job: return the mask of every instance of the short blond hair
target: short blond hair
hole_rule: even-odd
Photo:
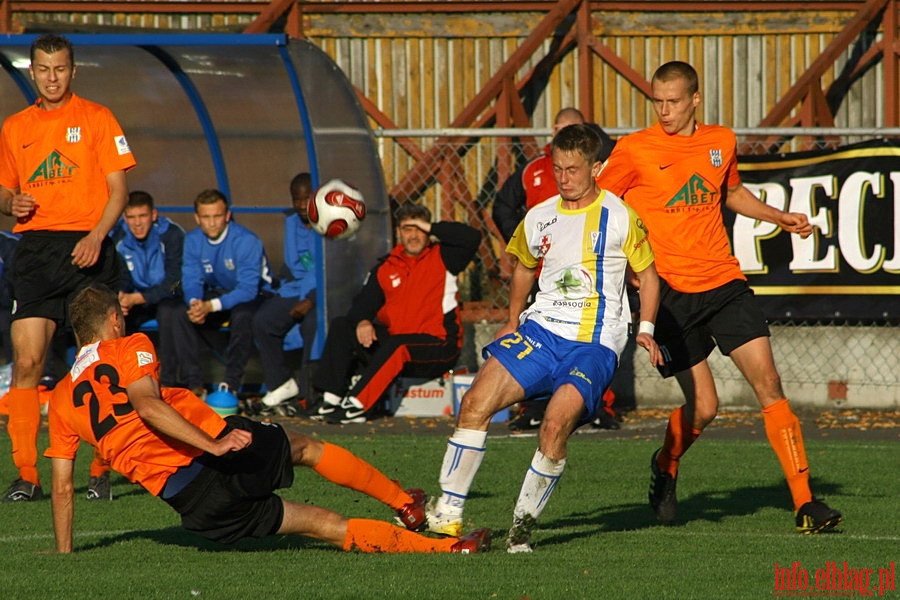
[[[699,78],[695,69],[688,63],[681,61],[670,61],[659,67],[654,74],[652,79],[656,81],[665,82],[680,78],[686,82],[688,93],[692,95],[699,91]]]

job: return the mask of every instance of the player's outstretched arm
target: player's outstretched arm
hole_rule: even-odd
[[[804,239],[810,236],[813,228],[808,219],[807,215],[800,213],[793,213],[783,212],[776,224],[785,231],[797,234]]]
[[[74,494],[74,484],[73,479],[74,461],[70,459],[52,458],[51,463],[52,475],[51,479],[52,483],[51,499],[54,531],[56,544],[56,551],[60,553],[70,553],[73,549]]]
[[[749,218],[776,224],[786,232],[798,234],[802,238],[807,238],[812,232],[812,227],[804,213],[791,213],[780,210],[763,202],[741,183],[737,186],[728,188],[728,196],[725,204],[730,210]]]
[[[130,402],[144,422],[157,431],[201,450],[216,455],[221,455],[230,451],[239,450],[249,445],[253,439],[251,433],[243,430],[232,430],[218,441],[186,419],[161,398],[158,383],[151,375],[147,375],[127,386],[128,397]]]
[[[214,448],[208,452],[216,456],[220,456],[232,451],[238,451],[250,445],[252,441],[252,433],[243,429],[235,428],[230,431],[224,436],[214,441]]]

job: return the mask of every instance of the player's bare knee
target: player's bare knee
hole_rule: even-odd
[[[323,447],[322,442],[298,433],[288,433],[291,450],[292,461],[294,465],[299,465],[312,467],[316,465],[321,458]]]
[[[566,443],[570,433],[566,424],[557,420],[549,419],[545,418],[541,424],[539,432],[539,446],[542,453],[547,457],[553,460],[559,460],[566,457],[567,453],[567,444]]]
[[[40,379],[43,368],[43,361],[27,356],[17,356],[13,366],[13,378],[18,387],[34,387]]]
[[[718,410],[718,400],[714,402],[697,403],[699,404],[694,407],[693,420],[693,425],[699,429],[703,429],[708,425],[716,418]]]
[[[717,411],[713,411],[711,412],[698,414],[697,421],[699,425],[699,429],[703,429],[711,423],[715,419],[717,415]]]
[[[460,412],[457,421],[459,427],[467,429],[486,430],[490,421],[493,416],[501,408],[495,406],[490,397],[475,393],[471,390],[465,394],[460,405]]]

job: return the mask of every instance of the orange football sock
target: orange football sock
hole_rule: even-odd
[[[809,485],[809,470],[805,448],[799,420],[791,409],[787,399],[782,399],[762,409],[764,423],[767,437],[781,464],[792,496],[795,512],[804,504],[812,500],[812,495]]]
[[[387,477],[373,466],[340,446],[324,442],[324,448],[319,463],[313,467],[314,471],[330,481],[337,484],[366,494],[397,510],[413,500],[397,483]]]
[[[387,553],[445,553],[450,552],[453,545],[457,542],[457,538],[429,538],[390,524],[386,522],[366,519],[349,519],[346,534],[342,547],[345,551],[354,549],[368,553],[382,552]]]
[[[110,466],[99,454],[96,449],[90,466],[90,477],[99,477],[107,474],[111,471]]]
[[[667,472],[673,477],[677,476],[680,459],[701,434],[702,430],[695,429],[687,419],[684,409],[684,404],[674,410],[670,415],[663,446],[657,457],[657,464],[661,470]]]
[[[24,480],[36,484],[40,484],[37,466],[38,453],[37,448],[37,440],[41,417],[40,412],[39,393],[37,388],[10,388],[7,398],[9,406],[9,419],[7,427],[11,441],[13,461],[19,472],[19,477]]]

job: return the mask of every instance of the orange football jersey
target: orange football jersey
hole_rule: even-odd
[[[746,279],[732,253],[730,243],[722,218],[724,196],[728,188],[741,184],[737,168],[736,141],[733,131],[720,126],[699,124],[691,136],[669,135],[658,124],[619,139],[607,163],[597,178],[598,185],[623,198],[638,214],[647,228],[659,275],[674,289],[689,293],[706,291],[736,279]]]
[[[35,104],[7,118],[0,133],[0,185],[34,196],[37,206],[33,216],[15,224],[14,231],[18,233],[35,230],[64,231],[89,231],[98,223],[109,197],[106,175],[116,171],[127,171],[136,165],[135,160],[119,124],[107,108],[74,95],[62,108],[46,111]]]
[[[145,376],[157,378],[159,365],[153,344],[145,334],[138,333],[127,337],[91,344],[82,348],[71,370],[55,387],[49,410],[50,446],[44,456],[51,458],[74,459],[81,439],[94,446],[113,469],[157,496],[160,492],[168,477],[180,467],[188,464],[203,451],[156,432],[144,422],[129,402],[126,391],[127,386]],[[225,422],[215,411],[190,391],[182,388],[162,388],[163,400],[191,422],[214,438],[225,428]]]

